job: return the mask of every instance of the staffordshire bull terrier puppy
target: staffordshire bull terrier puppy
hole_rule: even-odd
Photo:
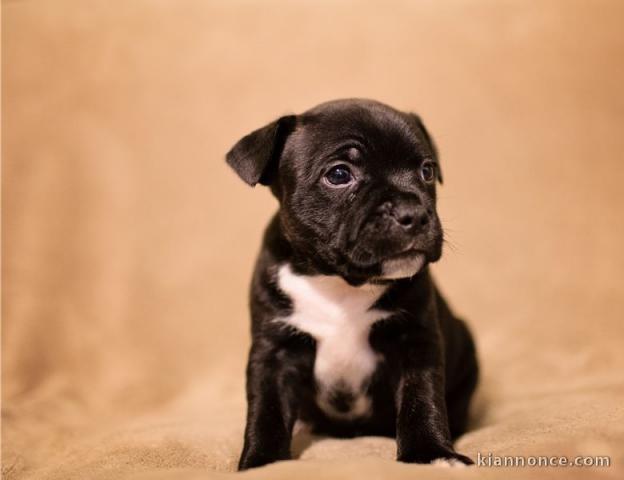
[[[267,185],[279,202],[279,209],[267,227],[252,279],[250,299],[252,340],[247,369],[247,420],[239,470],[243,470],[290,458],[292,430],[297,419],[311,426],[314,432],[343,437],[379,435],[396,437],[398,461],[425,464],[440,459],[470,465],[471,459],[454,451],[452,440],[465,431],[469,403],[477,382],[478,370],[474,343],[466,324],[452,313],[430,276],[428,264],[437,261],[442,254],[443,232],[436,210],[436,181],[443,182],[436,148],[419,117],[370,100],[349,99],[326,102],[300,115],[286,115],[244,137],[226,154],[227,162],[248,185]]]

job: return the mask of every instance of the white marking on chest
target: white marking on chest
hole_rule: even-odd
[[[368,284],[357,287],[351,286],[339,276],[304,276],[293,273],[289,265],[285,264],[278,271],[278,286],[291,298],[293,309],[291,316],[276,319],[291,325],[315,338],[317,345],[314,372],[318,388],[317,403],[327,413],[338,418],[351,418],[368,414],[370,409],[370,399],[364,394],[371,376],[375,370],[379,357],[372,349],[369,342],[370,328],[375,322],[388,316],[390,312],[371,308],[386,290],[387,286]],[[332,399],[338,391],[353,395],[351,401],[340,409]]]

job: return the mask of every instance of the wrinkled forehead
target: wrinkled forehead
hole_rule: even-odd
[[[404,162],[411,163],[415,160],[434,156],[424,134],[418,127],[417,122],[411,116],[383,106],[355,106],[324,107],[307,112],[300,116],[294,139],[300,152],[319,159],[331,155],[339,150],[355,147],[371,160],[377,159],[397,164]]]

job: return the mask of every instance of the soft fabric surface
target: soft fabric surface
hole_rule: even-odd
[[[267,190],[246,188],[224,164],[224,153],[240,136],[284,113],[303,110],[323,100],[348,96],[370,97],[422,114],[440,147],[445,183],[440,192],[440,209],[450,243],[434,272],[451,305],[470,322],[478,342],[483,376],[473,410],[473,429],[458,441],[458,450],[469,455],[610,455],[610,468],[455,468],[395,464],[395,441],[378,437],[350,440],[295,438],[294,451],[300,458],[241,474],[241,479],[562,477],[623,476],[624,455],[624,354],[623,349],[624,273],[624,94],[624,4],[619,1],[432,1],[365,4],[359,2],[143,1],[55,1],[3,1],[3,317],[2,468],[5,479],[231,479],[242,443],[244,415],[244,363],[249,340],[245,291],[263,227],[276,205]]]

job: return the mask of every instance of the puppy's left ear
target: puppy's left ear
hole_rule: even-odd
[[[440,184],[444,183],[443,182],[442,172],[441,170],[438,152],[436,145],[421,119],[418,115],[411,113],[410,112],[410,116],[416,124],[417,128],[421,131],[433,154],[437,167],[437,177]]]
[[[258,183],[269,185],[274,179],[276,174],[280,156],[287,137],[294,129],[296,117],[293,115],[282,117],[261,128],[254,131],[240,139],[226,155],[226,161],[247,184],[254,186]]]

